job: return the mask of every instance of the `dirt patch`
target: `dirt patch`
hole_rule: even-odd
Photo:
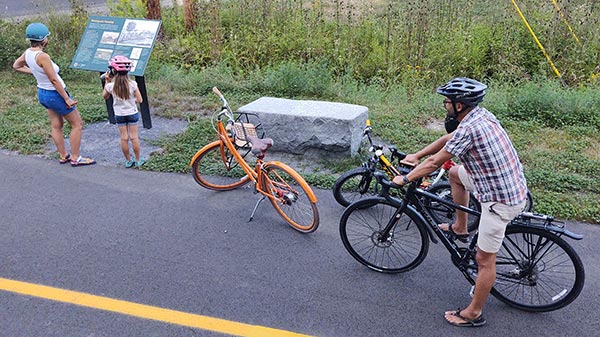
[[[125,160],[120,148],[120,139],[118,127],[107,121],[86,125],[83,131],[82,139],[81,152],[82,156],[93,157],[99,165],[114,166],[122,166]],[[143,128],[141,122],[139,125],[139,133],[141,148],[141,155],[148,159],[152,153],[162,149],[154,144],[154,141],[164,137],[172,136],[185,130],[188,124],[185,120],[174,118],[166,118],[152,115],[152,129],[147,129]],[[51,157],[56,155],[56,148],[51,141],[46,147],[46,156]],[[65,141],[67,149],[70,147],[68,138]]]

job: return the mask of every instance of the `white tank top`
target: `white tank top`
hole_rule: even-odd
[[[48,90],[56,90],[56,89],[44,71],[43,68],[38,65],[36,61],[36,58],[41,51],[33,51],[28,48],[25,52],[25,59],[28,66],[31,69],[34,76],[37,81],[37,87]],[[60,69],[53,61],[52,63],[53,68],[56,73],[57,77],[63,88],[65,87],[64,82],[58,73]]]

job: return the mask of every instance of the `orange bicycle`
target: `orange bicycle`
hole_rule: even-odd
[[[277,161],[264,161],[265,153],[273,144],[273,140],[266,137],[259,118],[256,114],[233,112],[230,108],[225,98],[217,88],[213,86],[213,92],[219,97],[223,104],[222,108],[212,116],[212,124],[220,139],[206,145],[195,154],[190,162],[193,177],[198,184],[208,189],[219,191],[231,190],[252,183],[254,190],[263,196],[257,201],[249,220],[251,222],[261,201],[267,198],[283,219],[295,229],[303,233],[309,233],[315,231],[319,224],[319,213],[316,205],[317,199],[313,191],[303,178],[293,169],[284,163]],[[251,152],[255,156],[248,156]]]

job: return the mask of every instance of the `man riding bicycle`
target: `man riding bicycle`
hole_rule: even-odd
[[[479,105],[486,93],[487,85],[468,78],[456,78],[437,88],[437,93],[446,97],[443,103],[447,112],[446,125],[451,125],[455,119],[456,129],[450,133],[441,137],[421,150],[406,157],[404,162],[416,165],[424,156],[430,156],[405,176],[396,176],[392,182],[402,185],[431,173],[448,160],[456,156],[463,163],[454,167],[448,172],[454,201],[464,206],[468,205],[470,191],[481,202],[481,214],[476,258],[478,265],[478,269],[473,298],[467,308],[445,312],[445,319],[451,324],[457,326],[483,326],[486,322],[482,315],[483,307],[496,279],[496,254],[501,246],[507,224],[522,211],[526,201],[527,187],[522,165],[515,149],[507,134],[493,114]],[[440,228],[461,240],[468,238],[467,223],[467,214],[457,210],[456,223],[440,224]]]

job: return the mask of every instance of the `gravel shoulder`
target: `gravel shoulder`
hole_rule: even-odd
[[[106,121],[97,123],[85,125],[82,136],[81,155],[96,159],[98,165],[111,166],[122,166],[125,160],[120,148],[120,140],[119,131],[117,126]],[[140,120],[139,125],[139,133],[141,149],[141,155],[148,159],[152,153],[162,149],[153,142],[163,137],[172,136],[184,131],[188,124],[187,121],[176,119],[168,119],[163,117],[152,115],[152,129],[147,129],[143,128]],[[46,146],[44,157],[53,158],[56,154],[56,148],[51,140]],[[69,139],[64,139],[68,150],[69,148]]]

